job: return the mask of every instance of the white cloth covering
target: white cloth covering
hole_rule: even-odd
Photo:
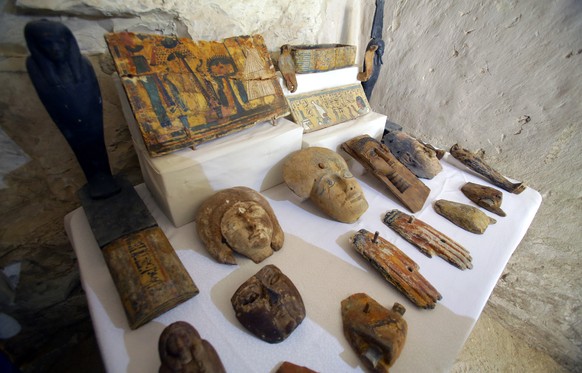
[[[285,243],[281,250],[259,264],[237,255],[238,266],[231,266],[217,263],[207,254],[196,234],[193,222],[176,229],[156,205],[146,187],[140,184],[136,189],[166,234],[200,291],[198,295],[136,330],[130,330],[112,280],[81,207],[65,217],[66,229],[78,258],[82,283],[85,290],[101,353],[108,372],[156,372],[160,364],[156,343],[164,327],[178,320],[189,322],[214,346],[228,372],[272,372],[285,360],[322,372],[341,372],[364,371],[362,366],[343,335],[339,303],[353,293],[365,292],[389,309],[397,301],[407,308],[404,317],[408,323],[408,336],[403,352],[390,372],[443,372],[449,370],[485,305],[506,264],[528,229],[541,203],[541,195],[529,187],[519,196],[503,191],[505,218],[486,213],[498,220],[497,224],[490,226],[483,235],[472,234],[454,225],[434,211],[431,203],[438,198],[472,204],[459,190],[468,181],[491,185],[448,155],[441,161],[444,170],[432,180],[423,180],[432,191],[422,210],[414,215],[457,241],[472,253],[474,269],[461,271],[438,257],[428,258],[383,224],[381,219],[387,211],[396,208],[409,213],[373,176],[354,166],[352,171],[360,181],[370,207],[358,221],[352,224],[339,223],[324,216],[308,201],[302,201],[289,190],[284,183],[263,192],[273,208],[285,233]],[[284,342],[272,345],[262,341],[245,330],[237,321],[230,303],[231,296],[242,283],[266,264],[275,264],[294,282],[302,296],[307,310],[306,319]],[[376,270],[351,248],[348,237],[361,228],[376,232],[397,246],[419,264],[421,273],[439,290],[443,297],[434,310],[419,309],[380,276]]]

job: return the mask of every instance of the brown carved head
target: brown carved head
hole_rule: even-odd
[[[186,322],[179,321],[169,325],[165,328],[160,336],[158,343],[158,349],[161,361],[160,373],[181,372],[201,373],[206,372],[226,372],[218,355],[212,345],[207,341],[202,339],[196,329]]]
[[[283,168],[283,177],[285,182],[291,190],[301,198],[308,198],[324,213],[336,220],[347,223],[353,223],[367,210],[368,205],[360,185],[350,172],[345,160],[338,154],[330,149],[318,147],[312,147],[293,152],[285,161]]]
[[[287,338],[305,318],[306,312],[302,298],[294,284],[275,265],[267,265],[241,285],[232,296],[231,301],[237,318],[242,325],[259,338],[270,343],[278,343]]]
[[[233,251],[252,259],[255,263],[259,263],[283,246],[284,234],[272,209],[267,200],[257,192],[247,187],[235,187],[219,191],[203,202],[196,214],[196,225],[199,236],[209,253],[219,262],[229,264],[236,264]]]

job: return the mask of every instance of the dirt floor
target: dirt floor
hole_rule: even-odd
[[[453,373],[478,372],[482,373],[499,372],[557,373],[567,373],[568,371],[563,368],[548,355],[527,345],[526,342],[514,336],[498,322],[484,312],[476,324],[463,349],[459,355],[451,371]]]

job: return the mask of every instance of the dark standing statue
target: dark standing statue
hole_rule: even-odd
[[[83,170],[88,182],[91,198],[105,198],[118,192],[120,188],[113,179],[104,142],[102,104],[99,86],[93,69],[89,61],[81,55],[76,41],[71,31],[61,23],[45,20],[29,22],[25,28],[25,38],[31,54],[26,61],[27,70],[39,97],[52,119],[66,138]]]
[[[84,172],[88,182],[77,193],[96,241],[100,248],[119,295],[131,329],[135,329],[177,305],[196,295],[199,291],[179,259],[169,241],[130,182],[120,175],[112,176],[104,141],[102,103],[99,86],[93,69],[89,61],[81,55],[75,39],[71,31],[61,23],[44,20],[29,22],[25,28],[25,37],[31,55],[27,60],[27,69],[40,99],[54,122],[66,138]]]
[[[373,89],[378,79],[382,63],[382,57],[384,53],[385,45],[384,41],[382,40],[383,24],[384,0],[376,0],[376,6],[373,23],[372,25],[371,38],[366,48],[366,56],[370,53],[374,53],[373,66],[367,66],[366,64],[369,59],[367,57],[364,62],[364,71],[372,69],[371,77],[361,82],[368,101],[371,99]]]

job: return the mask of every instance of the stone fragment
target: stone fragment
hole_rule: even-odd
[[[299,325],[305,317],[306,313],[304,304],[301,295],[290,279],[286,276],[275,265],[267,265],[241,285],[230,299],[237,318],[242,325],[257,337],[269,343],[278,343],[286,339]]]
[[[179,321],[171,324],[165,328],[160,336],[158,343],[158,350],[161,362],[159,373],[203,373],[207,372],[220,373],[224,373],[225,369],[216,351],[210,343],[202,338],[194,327],[188,323],[183,321]]]
[[[442,166],[439,161],[436,151],[422,143],[413,137],[402,131],[396,132],[388,132],[383,138],[384,143],[395,157],[415,175],[420,178],[431,179],[442,171]]]
[[[500,216],[505,217],[506,213],[500,208],[502,201],[503,195],[501,191],[487,186],[476,184],[468,181],[461,189],[464,195],[476,204],[481,207]]]
[[[352,295],[341,302],[341,310],[344,335],[359,358],[367,368],[374,372],[388,372],[390,368],[398,358],[405,344],[407,333],[407,323],[402,316],[405,312],[405,307],[395,302],[391,310],[384,307],[365,293],[358,293]]]
[[[483,234],[489,225],[496,223],[496,220],[488,216],[479,209],[472,206],[456,202],[441,199],[434,202],[434,207],[435,211],[449,220],[458,226],[470,232],[477,234]]]

